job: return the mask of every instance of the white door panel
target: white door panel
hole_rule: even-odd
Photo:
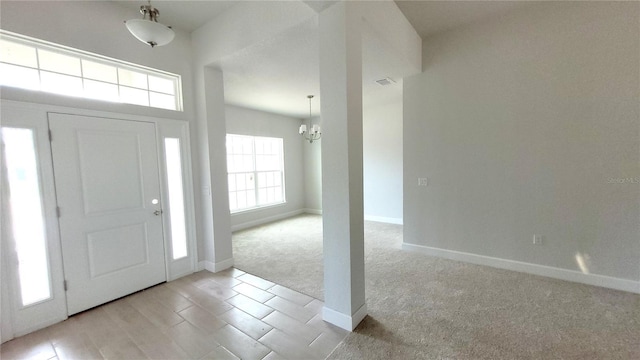
[[[76,136],[78,143],[79,164],[81,171],[84,208],[86,215],[98,215],[106,213],[117,213],[144,207],[142,170],[140,165],[141,159],[140,140],[136,133],[110,133],[87,131],[77,131]],[[110,154],[106,158],[103,154]]]
[[[73,314],[161,282],[166,280],[162,218],[153,213],[161,209],[161,204],[153,204],[154,199],[160,200],[160,189],[155,125],[151,123],[108,119],[66,114],[49,114],[49,126],[52,132],[52,149],[58,205],[60,209],[60,226],[65,275],[68,287],[67,294],[68,313]]]

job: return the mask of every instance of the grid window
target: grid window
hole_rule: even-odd
[[[49,92],[64,95],[131,104],[180,111],[182,106],[180,76],[73,49],[0,30],[0,85]]]
[[[13,87],[19,87],[25,89],[36,90],[40,90],[40,82],[39,73],[37,69],[28,68],[24,67],[0,62],[0,84]]]
[[[6,63],[19,65],[34,68],[38,67],[38,62],[35,48],[6,40],[0,38],[0,58]]]
[[[286,201],[285,197],[283,149],[283,138],[258,137],[227,134],[227,156],[228,178],[230,209],[232,213],[255,208],[282,203]]]
[[[116,66],[109,65],[84,59],[82,59],[82,63],[83,77],[86,79],[91,79],[114,84],[118,83],[118,72]]]

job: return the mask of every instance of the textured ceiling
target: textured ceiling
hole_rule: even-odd
[[[318,28],[317,18],[286,31],[268,42],[259,44],[225,58],[216,65],[224,71],[225,102],[233,105],[277,113],[298,118],[305,118],[309,116],[309,104],[306,95],[315,95],[312,104],[312,116],[319,115],[320,98],[319,93],[319,65]],[[399,98],[402,90],[401,76],[396,66],[397,61],[391,53],[382,50],[377,40],[366,36],[363,40],[363,100],[365,104],[383,102]],[[387,86],[380,86],[374,81],[388,76],[398,82]]]
[[[395,0],[395,2],[417,32],[423,39],[434,34],[488,18],[498,16],[515,8],[530,4],[532,2],[526,1],[465,1],[451,0],[447,1],[403,0]]]
[[[319,78],[318,55],[318,34],[316,21],[311,21],[292,28],[267,42],[258,44],[223,59],[216,65],[222,69],[224,74],[225,96],[225,102],[232,105],[253,108],[299,118],[309,116],[309,107],[307,95],[315,95],[312,105],[313,117],[319,113]]]
[[[238,2],[236,1],[219,1],[215,0],[211,1],[173,0],[152,0],[151,5],[158,9],[160,13],[158,21],[166,25],[178,28],[186,31],[191,32],[200,27],[210,20],[216,17]],[[131,18],[141,17],[142,16],[139,12],[140,6],[148,4],[146,0],[111,0],[120,5],[131,9]]]
[[[318,27],[316,18],[282,33],[266,42],[254,45],[220,60],[216,65],[224,71],[225,100],[228,104],[281,114],[298,118],[309,117],[309,104],[306,96],[310,94],[316,95],[312,104],[312,116],[318,115],[320,106],[319,86]],[[423,39],[430,35],[486,18],[499,15],[523,4],[517,1],[396,1],[400,9]],[[372,36],[365,36],[363,40],[363,101],[365,105],[400,99],[402,95],[402,69],[398,67],[396,55],[386,49]],[[224,16],[224,12],[239,1],[210,1],[154,0],[151,4],[160,10],[160,22],[191,32],[212,19]],[[321,12],[336,1],[325,1],[305,0],[304,3],[317,12]],[[132,10],[132,18],[138,16],[138,8],[147,1],[113,1]],[[382,87],[374,81],[386,77],[393,79],[397,83]]]

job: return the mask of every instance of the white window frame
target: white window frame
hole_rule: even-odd
[[[254,210],[286,204],[286,190],[285,177],[284,154],[284,139],[277,137],[267,137],[246,135],[234,134],[227,134],[227,164],[229,204],[231,214],[235,214]],[[259,170],[256,161],[257,154],[256,147],[256,139],[262,139],[277,140],[281,143],[279,163],[279,169]],[[229,145],[229,140],[235,137],[240,138],[251,139],[252,171],[230,171],[232,160],[235,155],[248,155],[246,154],[237,154],[233,152]],[[246,189],[238,190],[237,184],[230,183],[235,180],[237,175],[243,174],[251,176],[254,183],[255,205],[238,208],[236,204],[235,210],[231,205],[236,192],[241,191],[248,191],[253,189]],[[260,189],[281,188],[281,200],[265,203],[260,203]],[[279,185],[270,185],[261,186],[259,179],[261,174],[274,173],[279,172],[279,180],[273,180],[279,182]]]
[[[171,212],[168,177],[167,173],[165,139],[169,138],[178,139],[180,147],[180,158],[182,169],[183,202],[185,219],[187,246],[187,256],[174,259],[172,251],[165,251],[165,255],[167,270],[167,280],[170,281],[192,273],[197,268],[197,250],[195,229],[196,225],[196,215],[194,203],[193,175],[191,169],[191,164],[189,126],[187,122],[178,122],[158,120],[158,140],[159,152],[162,175],[162,198],[164,199],[163,212],[164,233],[166,249],[173,249],[171,222]]]
[[[38,72],[39,86],[42,86],[42,74],[57,76],[61,76],[78,79],[82,82],[82,91],[71,95],[104,101],[117,102],[176,111],[183,111],[181,76],[179,75],[115,59],[30,37],[6,31],[0,29],[0,39],[8,42],[30,47],[36,49],[36,57],[39,59],[39,51],[47,51],[75,58],[79,60],[82,64],[82,60],[89,61],[115,68],[119,75],[120,70],[129,71],[146,76],[146,86],[137,87],[122,83],[119,76],[115,82],[85,77],[82,71],[83,65],[80,65],[80,75],[73,75],[42,68],[38,59],[36,66],[21,65],[6,61],[0,57],[0,65],[36,70]],[[98,83],[108,86],[116,86],[118,93],[117,99],[105,97],[101,98],[91,95],[87,87],[87,83]],[[170,92],[155,90],[150,90],[149,81],[150,76],[173,82],[173,88]],[[123,91],[146,92],[147,104],[142,104],[129,101],[121,96]],[[173,107],[161,106],[152,106],[152,100],[153,96],[174,97]],[[46,89],[26,87],[31,90],[48,92],[65,95],[69,95],[61,91],[59,92],[55,89]],[[16,87],[12,85],[3,85],[0,79],[0,86]]]

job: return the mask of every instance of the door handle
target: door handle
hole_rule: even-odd
[[[162,214],[164,212],[161,210],[157,210],[152,213],[157,216],[158,216]]]

